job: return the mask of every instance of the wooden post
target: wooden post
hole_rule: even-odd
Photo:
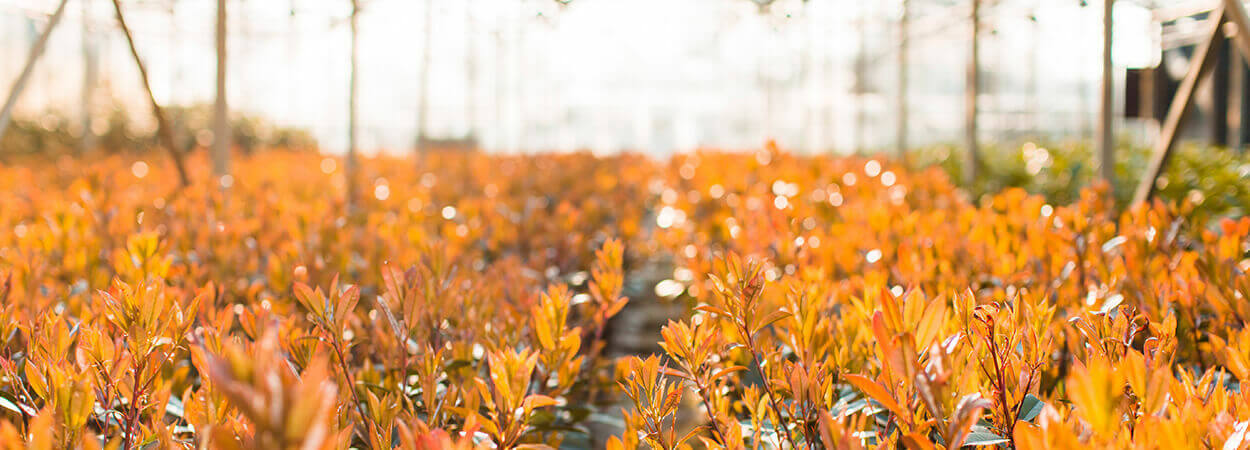
[[[1179,136],[1180,127],[1188,113],[1189,108],[1199,82],[1210,70],[1223,43],[1222,26],[1228,17],[1226,8],[1221,5],[1211,13],[1205,39],[1195,53],[1188,72],[1183,80],[1169,109],[1161,130],[1159,139],[1156,143],[1150,164],[1139,183],[1135,192],[1133,203],[1138,204],[1147,201],[1155,192],[1157,179],[1164,169]]]
[[[980,162],[978,144],[977,104],[979,87],[979,38],[980,24],[979,17],[981,0],[972,0],[970,20],[971,24],[970,51],[966,72],[965,109],[965,141],[966,149],[963,160],[962,175],[964,186],[970,186],[976,181]]]
[[[1250,18],[1241,2],[1233,0],[1225,0],[1225,17],[1233,26],[1225,26],[1225,33],[1229,35],[1237,51],[1231,52],[1234,56],[1230,64],[1233,85],[1230,90],[1230,100],[1233,107],[1229,114],[1230,126],[1230,132],[1235,135],[1229,139],[1229,145],[1242,152],[1246,143],[1244,141],[1246,119],[1245,108],[1246,80],[1246,65],[1250,63]]]
[[[896,143],[897,159],[905,165],[907,161],[908,115],[908,93],[909,47],[909,0],[901,0],[901,15],[899,23],[898,36],[899,43],[897,68],[898,72],[897,77],[897,118]]]
[[[358,82],[357,78],[358,62],[358,18],[360,9],[359,0],[351,0],[352,11],[349,20],[350,44],[348,119],[348,146],[345,164],[345,181],[347,185],[347,203],[349,211],[353,208],[357,199],[357,173],[358,169],[357,150],[358,140],[357,119]]]
[[[1233,42],[1236,51],[1230,52],[1233,56],[1230,61],[1231,79],[1232,84],[1229,97],[1231,107],[1228,115],[1230,135],[1229,144],[1239,151],[1243,150],[1245,143],[1243,139],[1244,134],[1245,114],[1244,110],[1246,83],[1245,77],[1246,69],[1246,64],[1250,64],[1250,18],[1241,2],[1234,0],[1224,0],[1225,19],[1232,25],[1225,25],[1224,31]]]
[[[125,21],[120,0],[112,0],[118,23],[127,41],[129,48],[138,70],[158,125],[158,137],[166,148],[173,160],[181,185],[185,187],[190,185],[190,181],[181,152],[177,149],[172,130],[163,110],[154,96],[146,69],[138,52],[132,35]]]
[[[42,54],[53,30],[59,22],[62,17],[67,4],[69,0],[61,0],[44,30],[31,48],[22,71],[13,84],[8,97],[3,107],[0,111],[0,137],[3,137],[5,131],[11,120],[12,113],[17,101],[30,78],[37,60]]]
[[[1104,0],[1103,17],[1102,66],[1100,109],[1100,117],[1098,129],[1098,161],[1100,178],[1109,185],[1113,194],[1115,187],[1114,143],[1113,116],[1113,71],[1112,50],[1113,28],[1113,14],[1114,0]]]
[[[229,173],[229,158],[232,136],[229,122],[226,84],[227,70],[227,0],[217,0],[216,29],[216,95],[214,109],[213,142],[213,167],[214,173],[219,179]]]
[[[1223,5],[1223,19],[1233,24],[1231,29],[1225,28],[1226,33],[1242,56],[1241,60],[1250,64],[1250,28],[1250,17],[1248,17],[1244,5],[1237,0],[1224,0]]]

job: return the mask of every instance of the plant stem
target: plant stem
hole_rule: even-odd
[[[741,327],[743,334],[747,339],[747,345],[752,355],[755,368],[761,375],[766,392],[770,400],[770,406],[777,418],[774,425],[783,431],[792,448],[797,450],[799,448],[790,431],[782,422],[782,416],[777,397],[772,388],[767,375],[764,371],[761,364],[762,358],[760,354],[756,349],[753,337],[745,327]],[[779,441],[779,448],[781,447]]]
[[[145,368],[146,359],[134,367],[134,385],[128,407],[127,413],[125,417],[126,421],[121,446],[123,450],[130,450],[134,444],[134,439],[133,435],[138,424],[139,408],[139,399],[142,395],[142,385],[139,379]]]
[[[355,381],[347,364],[339,341],[336,336],[331,336],[331,342],[337,358],[339,362],[340,368],[349,386],[349,392],[350,392],[357,411],[371,434],[377,432],[377,426],[366,413],[358,395],[355,390]],[[364,440],[368,443],[368,438]]]
[[[709,420],[711,423],[716,441],[723,446],[727,445],[726,442],[726,437],[720,426],[719,420],[717,418],[707,393],[707,387],[703,386],[702,383],[696,383],[696,387],[705,409],[706,409]]]
[[[1000,409],[1003,416],[1003,425],[1006,432],[1006,436],[1010,443],[1010,448],[1015,448],[1014,439],[1014,428],[1015,422],[1014,417],[1011,417],[1011,408],[1008,403],[1006,395],[1007,386],[1004,377],[995,336],[995,328],[991,325],[990,332],[988,337],[995,371],[997,388],[1000,404]]]

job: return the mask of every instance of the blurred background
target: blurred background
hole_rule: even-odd
[[[993,142],[1094,139],[1098,122],[1104,10],[1103,1],[1041,0],[359,0],[357,14],[358,145],[362,152],[407,152],[423,134],[428,140],[500,151],[636,150],[659,155],[701,147],[755,148],[768,137],[795,151],[869,151],[960,142],[965,137],[973,4],[978,7],[977,135]],[[347,148],[352,0],[227,0],[228,98],[239,144],[313,144],[330,153]],[[119,145],[155,129],[145,93],[110,0],[70,0],[14,110],[15,128],[58,130],[81,145]],[[1175,90],[1203,33],[1202,21],[1217,2],[1184,0],[1118,0],[1113,4],[1113,101],[1116,138],[1149,146],[1166,111],[1169,89]],[[207,144],[214,93],[216,0],[122,0],[126,18],[158,102],[169,109],[183,145]],[[0,88],[6,94],[61,0],[0,0]],[[1205,83],[1183,137],[1239,146],[1243,132],[1228,116],[1245,102],[1227,100],[1246,70],[1222,60],[1212,83]]]

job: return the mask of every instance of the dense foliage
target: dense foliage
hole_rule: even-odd
[[[964,186],[973,192],[993,194],[1008,188],[1018,187],[1043,196],[1055,203],[1070,203],[1080,197],[1080,187],[1090,184],[1097,175],[1097,166],[1091,163],[1095,158],[1095,149],[1083,140],[1053,143],[1026,143],[1016,146],[995,145],[981,150],[982,169],[972,186]],[[1207,216],[1239,216],[1247,214],[1250,203],[1250,154],[1243,150],[1211,146],[1181,145],[1175,151],[1162,177],[1156,184],[1159,197],[1170,203],[1188,203],[1192,208],[1186,213]],[[1116,148],[1115,181],[1119,188],[1113,191],[1120,206],[1130,203],[1137,184],[1153,156],[1153,149],[1123,144]],[[915,164],[921,166],[935,165],[950,173],[953,180],[961,180],[961,148],[949,146],[935,146],[915,150],[909,155]]]
[[[53,111],[36,118],[16,118],[0,140],[0,162],[53,159],[65,155],[82,155],[84,128],[80,118]],[[144,116],[135,116],[120,105],[114,105],[107,113],[93,118],[89,126],[92,132],[91,152],[107,154],[132,154],[148,152],[163,152],[158,145],[158,138],[153,120]],[[285,151],[317,151],[317,140],[306,130],[281,125],[257,116],[239,113],[230,119],[232,145],[244,154],[279,148]],[[164,111],[172,126],[175,141],[180,151],[197,151],[208,148],[212,141],[212,104],[198,104],[189,106],[168,107]]]
[[[1250,399],[1239,384],[1250,377],[1250,219],[1219,221],[1164,202],[1118,212],[1102,190],[1086,190],[1069,204],[1055,204],[1013,188],[972,202],[938,169],[910,173],[878,159],[794,156],[769,148],[750,154],[698,153],[657,161],[640,156],[429,154],[419,162],[383,159],[364,162],[356,190],[348,190],[341,161],[312,155],[262,154],[235,163],[233,177],[178,190],[171,173],[158,163],[115,158],[0,169],[0,448],[458,448],[462,447],[753,448],[951,448],[966,445],[1022,448],[1245,448]],[[655,333],[656,354],[616,358],[610,336],[621,319],[658,303],[685,311]]]

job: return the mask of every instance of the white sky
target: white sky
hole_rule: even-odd
[[[816,149],[889,146],[893,139],[897,1],[782,0],[765,16],[748,0],[577,0],[564,9],[551,0],[436,0],[430,101],[432,134],[455,137],[474,127],[487,147],[506,150],[639,149],[660,153],[700,146],[750,148],[772,135],[788,147]],[[348,46],[346,0],[231,0],[230,79],[231,105],[284,124],[310,128],[328,150],[340,150],[345,142]],[[987,126],[1020,132],[1080,133],[1095,109],[1101,7],[1079,8],[1077,0],[1005,0],[986,8],[983,58],[987,95],[982,100]],[[368,149],[407,149],[415,134],[423,0],[362,0],[360,72],[362,145]],[[965,0],[915,0],[911,80],[912,142],[921,143],[955,139],[960,134],[967,25]],[[162,102],[180,104],[211,101],[214,74],[212,40],[215,0],[149,0],[128,3],[128,16]],[[20,106],[27,115],[51,106],[77,115],[82,72],[80,2],[87,1],[91,44],[100,50],[107,91],[119,98],[142,99],[123,39],[114,29],[108,0],[74,0]],[[54,0],[0,0],[0,87],[10,84]],[[1148,12],[1129,0],[1117,3],[1116,59],[1119,66],[1148,64],[1154,47]],[[854,65],[863,35],[869,60],[866,93],[854,94]],[[466,42],[471,42],[477,76],[467,77]]]

